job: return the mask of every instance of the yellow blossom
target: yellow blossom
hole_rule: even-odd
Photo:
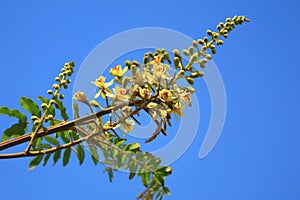
[[[118,65],[110,69],[110,74],[112,74],[113,76],[120,77],[124,75],[122,74],[125,74],[128,69],[126,66],[123,70],[121,66],[122,65]]]
[[[111,93],[110,89],[107,88],[113,84],[113,80],[110,80],[112,81],[106,83],[106,81],[105,83],[106,77],[102,76],[100,76],[100,77],[93,82],[93,81],[91,82],[95,85],[99,88],[100,88],[99,92],[96,93],[95,98],[98,98],[100,95],[101,94],[104,99],[105,97],[105,95]]]
[[[172,99],[172,94],[170,90],[164,89],[160,91],[159,92],[159,98],[164,101],[171,101]]]
[[[105,83],[106,77],[102,76],[101,76],[97,79],[95,80],[97,81],[92,82],[92,83],[101,89],[103,89],[107,88],[113,84],[113,80],[109,81],[111,82]]]

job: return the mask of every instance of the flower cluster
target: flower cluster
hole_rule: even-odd
[[[173,115],[175,118],[183,116],[183,111],[187,105],[191,107],[192,95],[196,90],[191,86],[195,83],[195,79],[204,76],[204,72],[197,69],[196,64],[199,64],[200,68],[205,68],[208,61],[212,59],[212,55],[208,51],[209,49],[212,54],[216,53],[216,45],[224,44],[220,37],[228,38],[228,33],[238,25],[249,20],[242,16],[234,16],[236,17],[226,19],[226,23],[220,23],[217,27],[217,32],[207,30],[207,37],[193,41],[191,46],[181,52],[177,49],[173,50],[172,54],[163,49],[158,49],[153,52],[149,52],[145,54],[142,63],[135,60],[131,61],[127,60],[123,65],[118,65],[110,69],[110,73],[115,79],[105,83],[107,77],[101,76],[92,83],[100,89],[95,95],[95,99],[101,97],[106,100],[106,107],[110,107],[114,108],[109,124],[117,124],[119,129],[121,129],[124,133],[132,131],[135,123],[139,123],[135,117],[141,111],[147,112],[156,123],[158,127],[158,133],[155,130],[154,139],[159,132],[165,133],[166,126],[171,124],[171,119]],[[185,80],[189,86],[183,86],[179,84],[180,80]],[[95,100],[93,100],[93,105],[96,105]],[[113,126],[112,131],[117,126]],[[100,105],[96,107],[102,108]]]

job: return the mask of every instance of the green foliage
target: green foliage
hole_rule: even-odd
[[[20,103],[23,109],[31,113],[33,115],[31,116],[36,116],[40,118],[41,116],[41,112],[39,107],[32,99],[25,97],[21,97],[20,99]]]

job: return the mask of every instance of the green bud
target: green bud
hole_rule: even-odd
[[[196,53],[194,54],[190,57],[190,62],[193,63],[197,61],[198,59],[198,54]]]
[[[207,59],[202,59],[199,61],[200,65],[201,68],[205,68],[206,67]]]
[[[42,103],[41,106],[42,108],[46,108],[48,105],[46,103]]]
[[[193,55],[194,51],[193,45],[192,47],[191,45],[188,49],[190,55]]]
[[[206,54],[205,56],[208,60],[212,60],[212,56],[210,54]]]
[[[51,105],[55,103],[55,100],[51,100],[49,101],[50,105]]]
[[[217,42],[217,45],[223,45],[223,41],[221,40],[217,40],[216,44]]]
[[[177,57],[181,58],[181,55],[178,49],[174,49],[173,52],[173,54]]]
[[[196,72],[191,73],[190,77],[193,78],[203,77],[204,76],[204,72],[200,71],[196,71]]]
[[[185,88],[189,91],[187,92],[194,93],[195,91],[196,90],[192,87],[187,87]]]
[[[60,80],[60,78],[59,77],[55,77],[55,81],[59,82]]]
[[[68,84],[71,83],[71,79],[67,79],[67,82]]]
[[[224,34],[224,36],[223,34],[224,38],[228,38],[228,34]]]
[[[144,64],[147,64],[149,61],[149,57],[145,55],[143,61]]]
[[[220,25],[217,25],[217,30],[220,31],[222,29]]]
[[[179,64],[180,64],[179,58],[178,57],[174,57],[174,62],[175,68],[180,68]]]
[[[196,40],[193,40],[192,45],[196,48],[198,48],[198,44]]]
[[[212,31],[211,30],[207,30],[206,32],[210,37],[212,35]]]
[[[61,88],[60,87],[58,84],[53,84],[52,87],[57,90]]]
[[[64,99],[64,95],[62,94],[60,94],[59,97],[60,99]]]
[[[187,49],[183,49],[182,52],[184,55],[189,56],[190,56],[189,51]]]
[[[204,41],[202,39],[198,39],[198,41],[197,42],[202,45],[203,43],[204,45]]]
[[[50,114],[46,117],[50,120],[54,120],[52,119],[54,118],[52,114]]]
[[[204,42],[207,43],[208,41],[208,37],[204,37]]]
[[[134,60],[132,63],[137,66],[140,66],[140,63],[138,61]]]
[[[131,64],[132,63],[128,60],[126,60],[125,63],[126,66],[130,66]]]
[[[65,80],[61,80],[61,84],[64,85],[68,82]]]
[[[64,90],[65,89],[68,89],[68,85],[63,85]]]
[[[32,116],[31,119],[33,121],[35,121],[39,119],[37,116]]]
[[[40,120],[38,119],[34,121],[34,125],[37,126],[40,124]]]
[[[192,85],[194,84],[194,82],[193,78],[189,77],[186,77],[187,82]]]
[[[53,94],[53,91],[51,90],[47,90],[48,95],[49,94]]]
[[[230,22],[231,20],[231,18],[226,18],[226,22]]]
[[[210,45],[211,50],[212,49],[215,49],[215,45],[211,44],[213,45]]]
[[[212,54],[216,54],[216,49],[213,49],[211,50]]]

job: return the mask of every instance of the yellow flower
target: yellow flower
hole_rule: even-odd
[[[159,98],[164,101],[172,101],[172,94],[170,90],[162,89],[164,90],[159,91]]]
[[[162,56],[161,55],[157,55],[156,57],[155,55],[150,63],[151,64],[161,64]]]
[[[110,73],[114,76],[119,77],[123,76],[123,74],[125,74],[128,69],[126,66],[123,70],[121,66],[122,65],[118,65],[115,67],[110,69]]]
[[[105,83],[106,77],[102,76],[101,76],[97,79],[95,80],[97,81],[92,82],[92,83],[101,89],[105,89],[112,85],[113,84],[113,80],[109,81],[111,82]]]
[[[139,93],[142,98],[148,97],[148,96],[150,93],[148,88],[143,88],[139,87]]]
[[[111,93],[111,90],[107,88],[113,84],[113,80],[111,80],[111,81],[107,83],[105,82],[106,78],[107,77],[101,76],[100,77],[93,82],[93,81],[91,82],[95,85],[99,88],[100,88],[99,92],[96,93],[95,98],[98,98],[100,95],[101,94],[104,99],[105,97],[105,95]]]

